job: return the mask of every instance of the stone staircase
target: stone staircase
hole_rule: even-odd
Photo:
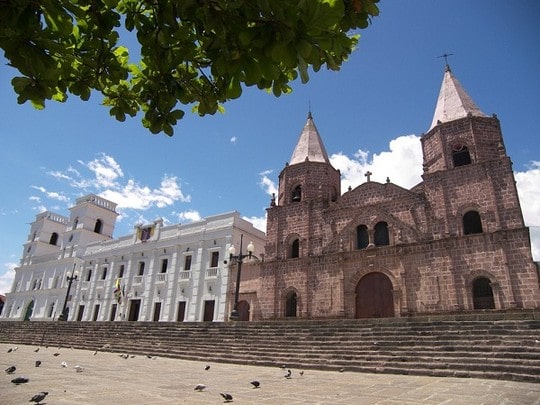
[[[344,370],[348,371],[415,375],[489,378],[533,382],[540,382],[540,322],[532,312],[519,315],[495,314],[476,316],[393,318],[361,320],[291,320],[287,321],[204,323],[148,322],[0,322],[0,342],[4,343],[67,347],[141,355],[161,356],[199,361],[207,363],[220,362],[308,369]]]

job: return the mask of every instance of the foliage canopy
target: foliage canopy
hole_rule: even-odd
[[[299,77],[304,84],[309,80],[308,71],[310,67],[316,72],[324,65],[329,69],[338,70],[356,46],[358,38],[354,30],[367,28],[373,16],[378,16],[377,0],[73,0],[0,0],[0,45],[9,64],[21,74],[11,80],[20,104],[30,101],[38,110],[44,108],[46,100],[66,101],[70,93],[88,101],[93,90],[102,93],[104,105],[108,107],[111,115],[120,121],[143,112],[142,124],[153,133],[173,134],[173,126],[185,115],[180,106],[191,106],[198,115],[215,114],[224,102],[241,96],[243,86],[253,86],[271,91],[276,96],[292,91],[288,84]],[[137,62],[133,62],[130,50],[137,53]],[[139,45],[126,46],[125,41]]]

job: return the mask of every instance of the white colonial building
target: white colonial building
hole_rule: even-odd
[[[243,235],[245,241],[254,243],[256,255],[262,256],[266,235],[234,212],[212,216],[193,223],[164,226],[161,219],[149,224],[136,226],[133,234],[116,239],[112,237],[117,215],[115,203],[94,195],[88,195],[77,200],[69,218],[49,212],[40,213],[31,225],[30,235],[25,245],[20,267],[15,268],[16,273],[11,293],[6,294],[6,303],[2,318],[14,320],[57,320],[64,309],[67,320],[92,321],[226,321],[232,304],[227,301],[235,281],[229,278],[229,248],[234,244],[238,246]]]

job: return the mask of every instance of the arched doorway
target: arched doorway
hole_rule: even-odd
[[[249,321],[250,317],[250,306],[248,302],[244,300],[238,302],[237,308],[239,315],[239,320],[242,321]]]
[[[24,317],[24,321],[29,321],[32,315],[33,311],[34,304],[34,300],[31,300],[27,306],[25,312]]]
[[[388,277],[382,273],[374,272],[368,274],[361,278],[356,287],[356,318],[370,318],[393,317],[394,313],[393,290],[392,283]]]
[[[477,277],[473,282],[473,309],[495,309],[495,305],[493,293],[490,280],[485,277]]]
[[[297,296],[296,292],[292,291],[288,293],[286,297],[285,314],[286,317],[296,317],[297,315]]]

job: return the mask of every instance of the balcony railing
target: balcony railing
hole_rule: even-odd
[[[214,278],[218,276],[218,267],[213,267],[215,268],[210,268],[206,269],[206,278]]]
[[[167,274],[165,273],[161,273],[157,274],[156,278],[156,282],[165,282],[167,279]]]
[[[142,284],[143,276],[135,276],[133,279],[133,284]]]
[[[182,280],[189,280],[191,277],[191,271],[189,270],[187,271],[180,271],[179,275],[179,279]]]

